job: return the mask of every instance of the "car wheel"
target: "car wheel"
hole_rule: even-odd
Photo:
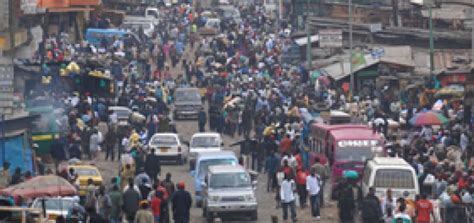
[[[258,219],[258,211],[256,210],[254,211],[252,211],[250,215],[251,217],[250,216],[251,221],[257,221]]]
[[[207,211],[206,209],[206,217],[205,215],[207,222],[211,222],[209,223],[213,222],[214,218],[214,213],[210,211]]]
[[[193,159],[189,160],[189,169],[190,171],[194,170],[195,166],[195,161],[196,160]]]
[[[203,202],[201,201],[196,201],[196,207],[200,208],[203,207]],[[204,215],[205,211],[205,208],[203,208],[203,217],[205,217],[205,213]]]

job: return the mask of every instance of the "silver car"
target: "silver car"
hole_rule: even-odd
[[[202,184],[203,192],[203,214],[208,221],[213,221],[214,216],[227,216],[230,214],[243,214],[250,217],[250,220],[256,221],[258,217],[257,210],[258,206],[254,190],[255,190],[256,182],[252,182],[250,175],[241,165],[233,166],[226,166],[218,165],[209,167],[208,175]]]

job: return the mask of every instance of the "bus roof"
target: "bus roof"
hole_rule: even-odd
[[[379,140],[382,138],[378,134],[373,132],[373,131],[370,127],[366,126],[362,127],[362,126],[355,131],[354,132],[354,128],[343,128],[331,130],[329,134],[336,140],[334,141],[345,140],[353,140],[364,139]]]
[[[324,131],[330,131],[340,129],[355,129],[353,128],[361,129],[365,129],[369,128],[370,129],[368,126],[360,124],[338,124],[332,125],[321,123],[314,123],[312,126],[312,131],[316,130],[317,129],[321,129]]]

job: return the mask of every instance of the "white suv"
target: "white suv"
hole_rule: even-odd
[[[254,191],[256,186],[256,181],[252,182],[249,174],[241,165],[233,166],[226,166],[219,165],[209,167],[208,175],[202,184],[203,192],[203,214],[208,221],[212,222],[215,215],[220,216],[233,214],[237,214],[249,216],[252,221],[257,220],[258,216],[258,205]]]

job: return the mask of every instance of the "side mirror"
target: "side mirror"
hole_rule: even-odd
[[[207,187],[207,183],[205,182],[201,182],[201,186],[202,188],[206,188]]]
[[[195,177],[195,173],[196,175],[195,170],[191,170],[193,171],[190,171],[190,176]]]
[[[224,142],[221,142],[220,146],[221,144],[221,148],[222,147],[226,146],[224,144]]]
[[[184,141],[183,144],[184,144],[188,147],[190,147],[190,142],[188,141]]]

